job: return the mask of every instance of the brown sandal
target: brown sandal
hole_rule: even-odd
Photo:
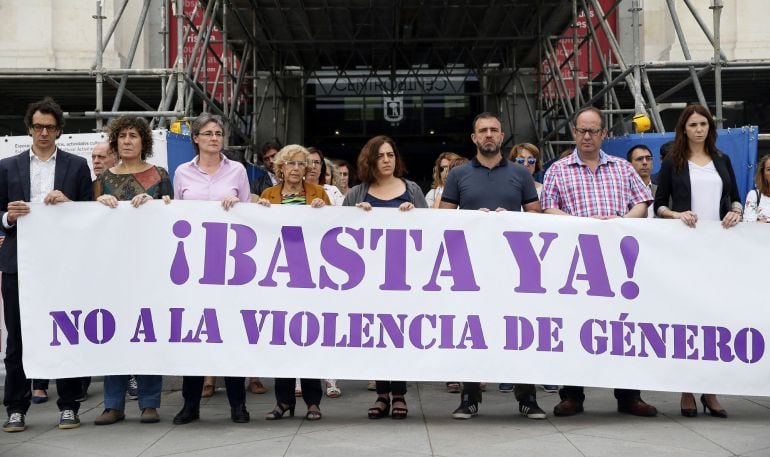
[[[376,399],[374,406],[368,409],[368,415],[369,419],[380,419],[388,416],[390,409],[390,398],[381,396]],[[381,403],[384,406],[380,406]]]
[[[404,397],[393,397],[392,402],[391,418],[395,419],[406,419],[408,412],[407,405]]]

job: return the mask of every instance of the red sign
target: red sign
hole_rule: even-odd
[[[589,4],[588,18],[585,11],[578,12],[577,31],[579,47],[577,52],[578,56],[578,71],[579,85],[581,89],[588,81],[593,79],[602,72],[601,64],[598,52],[603,55],[608,65],[613,60],[609,58],[610,48],[608,39],[599,23],[600,19]],[[558,85],[558,89],[551,70],[552,62],[547,59],[541,63],[542,75],[542,96],[551,99],[557,98],[561,94],[565,85],[568,97],[574,97],[574,81],[572,72],[574,63],[573,48],[573,29],[571,25],[561,35],[570,37],[551,42],[555,52],[558,71],[564,80],[564,86]],[[607,19],[608,25],[612,33],[617,34],[617,14],[614,10]],[[606,13],[614,4],[615,0],[598,0],[602,8]],[[590,30],[588,23],[589,19],[593,25],[596,32],[596,41],[599,45],[598,49],[593,40],[589,38]],[[570,62],[564,63],[568,57]]]
[[[214,26],[209,40],[210,44],[203,55],[205,59],[204,66],[196,77],[195,71],[198,67],[202,54],[199,49],[198,55],[195,59],[193,67],[193,79],[205,86],[208,94],[214,93],[213,99],[220,102],[222,98],[224,70],[221,64],[223,54],[222,33]],[[189,22],[185,21],[183,34],[188,33],[183,48],[184,67],[187,67],[192,56],[199,32],[204,35],[200,42],[202,47],[206,32],[203,22],[204,9],[197,0],[184,0],[183,13],[195,26],[198,31],[190,30]],[[177,50],[177,19],[174,12],[169,17],[169,64],[172,68],[176,64]],[[237,57],[230,55],[229,62],[229,71],[233,76],[238,74],[240,62]],[[169,0],[171,6],[169,10],[173,12],[176,1]],[[232,87],[228,87],[230,94],[235,92]],[[232,86],[232,78],[227,83]]]

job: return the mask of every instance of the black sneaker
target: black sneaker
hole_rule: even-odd
[[[7,421],[3,425],[3,431],[8,432],[19,432],[24,431],[26,427],[25,422],[25,413],[14,412],[16,413],[10,413]]]
[[[78,428],[81,423],[78,414],[76,414],[74,410],[66,409],[61,412],[60,419],[58,427],[60,429],[69,429]]]
[[[451,414],[454,419],[458,419],[465,420],[470,419],[478,414],[478,403],[470,400],[469,396],[467,394],[461,396],[461,403],[459,407]]]
[[[530,419],[536,419],[541,420],[546,419],[546,414],[537,404],[535,396],[531,395],[525,400],[519,402],[519,411],[521,415],[525,416]]]
[[[138,384],[136,376],[131,375],[129,379],[127,394],[129,400],[138,400]]]

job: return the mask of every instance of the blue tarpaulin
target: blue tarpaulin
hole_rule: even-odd
[[[740,197],[743,202],[748,191],[754,188],[754,177],[757,158],[758,136],[758,126],[748,126],[747,127],[718,130],[717,141],[717,148],[730,157],[736,177]],[[606,138],[602,146],[603,151],[616,156],[626,158],[627,153],[632,146],[643,144],[653,152],[654,160],[653,173],[657,173],[660,167],[659,149],[661,145],[674,139],[674,132],[667,133],[639,134],[631,134],[626,136]]]

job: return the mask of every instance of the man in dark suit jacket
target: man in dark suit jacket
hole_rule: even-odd
[[[31,148],[15,156],[0,160],[0,218],[6,233],[6,238],[0,250],[0,271],[2,275],[2,295],[4,303],[4,317],[7,330],[7,342],[5,362],[6,375],[4,397],[4,403],[9,417],[2,427],[5,432],[17,432],[25,430],[25,417],[30,405],[31,394],[30,383],[24,372],[22,361],[22,342],[19,303],[17,259],[17,220],[30,212],[29,202],[42,202],[46,204],[56,204],[72,201],[92,201],[92,187],[87,160],[58,149],[55,143],[64,124],[63,111],[50,97],[29,105],[25,118],[25,123],[33,140]],[[80,424],[78,413],[81,388],[79,378],[57,379],[58,405],[61,413],[59,425],[61,429],[77,428]]]

